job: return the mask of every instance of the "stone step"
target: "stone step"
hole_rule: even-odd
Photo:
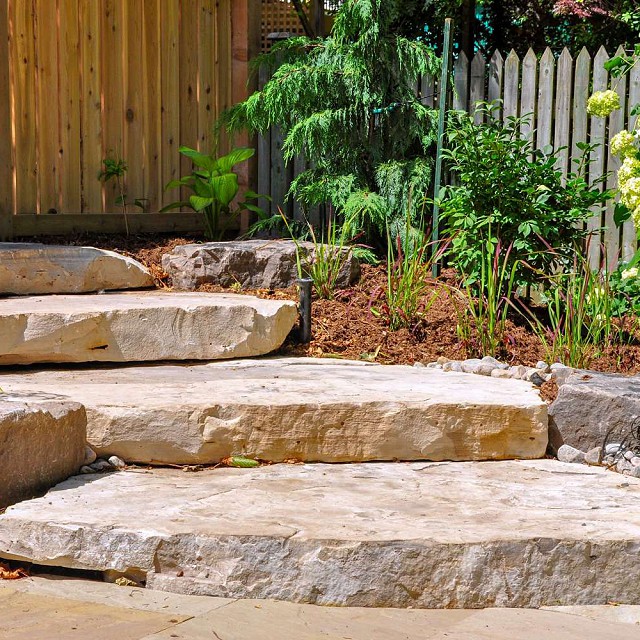
[[[81,405],[66,398],[51,394],[33,393],[8,393],[0,388],[0,509],[14,503],[40,494],[61,481],[77,473],[84,460],[86,437],[86,413]]]
[[[153,287],[154,283],[151,274],[143,265],[131,258],[110,251],[89,247],[48,245],[33,243],[0,243],[0,294],[32,295],[45,294],[72,294],[111,290],[134,289]]]
[[[128,461],[156,464],[187,464],[214,463],[229,455],[243,455],[277,462],[293,458],[308,461],[340,462],[374,460],[475,460],[543,457],[547,444],[547,407],[530,383],[403,366],[386,366],[333,359],[271,358],[179,366],[173,365],[9,372],[0,374],[0,384],[5,390],[55,392],[83,403],[88,413],[88,441],[103,456],[114,454]]]
[[[279,348],[298,318],[294,302],[259,299],[244,295],[223,294],[150,292],[20,297],[3,300],[0,306],[0,365],[42,363],[101,362],[129,362],[171,360],[209,360],[263,355]]]
[[[106,475],[73,477],[42,498],[12,506],[0,518],[0,556],[43,564],[126,574],[158,590],[236,598],[262,598],[328,605],[431,608],[531,607],[554,605],[632,604],[640,601],[640,570],[637,560],[640,543],[640,480],[622,477],[602,469],[544,460],[473,463],[369,463],[345,465],[273,465],[250,470],[222,468],[193,473],[165,469],[124,471]]]

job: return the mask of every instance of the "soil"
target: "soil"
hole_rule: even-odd
[[[306,345],[297,344],[294,340],[288,340],[279,351],[283,355],[360,359],[385,364],[408,364],[433,362],[439,358],[458,359],[480,356],[472,340],[462,341],[457,332],[458,312],[462,301],[454,294],[455,274],[446,270],[438,280],[431,280],[426,299],[438,295],[423,319],[414,326],[392,331],[384,317],[374,312],[382,307],[381,293],[386,285],[385,266],[363,265],[361,281],[349,289],[338,291],[333,300],[314,299],[312,309],[312,342]],[[121,237],[117,236],[83,235],[78,237],[25,239],[38,242],[92,246],[114,250],[137,259],[150,269],[159,288],[170,288],[171,282],[161,266],[161,256],[176,246],[202,240],[194,237],[140,236]],[[514,313],[514,318],[508,322],[502,353],[496,354],[499,359],[508,363],[533,366],[540,360],[545,360],[545,351],[539,338],[533,334],[524,320]],[[597,371],[633,374],[640,372],[640,336],[636,335],[626,344],[613,347],[589,360],[589,368]],[[298,300],[298,290],[294,287],[286,290],[231,290],[235,293],[255,295],[264,298]],[[544,398],[552,400],[557,392],[553,385],[546,384],[542,390]],[[199,291],[218,292],[225,290],[219,286],[203,285]]]

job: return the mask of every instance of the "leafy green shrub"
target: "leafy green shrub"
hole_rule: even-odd
[[[612,301],[612,313],[617,317],[621,317],[633,314],[640,317],[640,271],[637,265],[640,263],[640,251],[630,262],[619,265],[618,268],[609,275],[609,283],[613,298]]]
[[[482,261],[487,242],[509,250],[509,267],[516,264],[515,281],[516,285],[531,284],[541,275],[548,275],[570,267],[576,251],[582,245],[587,234],[583,224],[594,214],[593,207],[601,206],[612,196],[611,192],[587,184],[584,176],[587,158],[593,147],[579,142],[583,157],[563,185],[562,175],[556,167],[556,157],[534,149],[520,134],[522,119],[510,118],[503,124],[491,116],[494,106],[484,105],[478,110],[486,119],[486,124],[474,124],[471,116],[457,112],[451,115],[447,133],[448,147],[444,154],[457,184],[445,188],[441,204],[446,233],[453,239],[448,256],[455,267],[473,283],[481,279]]]
[[[169,190],[181,187],[188,187],[193,193],[187,201],[178,201],[165,206],[162,211],[186,207],[203,214],[205,225],[205,235],[207,239],[218,240],[223,236],[224,228],[220,226],[221,220],[226,217],[227,223],[245,209],[259,214],[263,211],[256,205],[248,201],[257,199],[261,196],[249,190],[245,194],[246,200],[239,203],[233,209],[232,204],[239,191],[238,174],[232,170],[237,165],[246,161],[254,155],[255,150],[250,148],[239,148],[222,157],[202,153],[183,145],[178,151],[191,160],[195,166],[191,174],[168,183],[164,190]]]
[[[410,190],[425,194],[431,184],[433,160],[431,151],[435,138],[435,111],[416,97],[415,89],[422,74],[437,72],[439,61],[420,37],[424,23],[424,0],[346,0],[338,12],[331,35],[323,40],[292,38],[277,45],[272,52],[259,58],[255,64],[275,71],[265,87],[225,114],[222,121],[232,130],[246,128],[264,133],[273,125],[280,127],[284,137],[283,151],[288,161],[301,154],[312,160],[312,168],[304,172],[292,183],[289,193],[307,207],[330,202],[349,227],[351,237],[364,230],[371,245],[376,240],[385,241],[388,226],[395,235],[404,224]],[[418,223],[420,211],[416,206],[411,215],[412,222]]]

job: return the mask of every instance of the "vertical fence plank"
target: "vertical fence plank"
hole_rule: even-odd
[[[503,81],[504,61],[500,52],[496,50],[490,60],[489,68],[488,89],[488,102],[498,101],[503,99]],[[495,119],[500,120],[502,119],[503,108],[501,104],[493,115]]]
[[[625,128],[626,120],[626,104],[627,75],[612,81],[613,88],[618,94],[620,98],[621,109],[614,111],[609,117],[607,152],[607,171],[609,175],[607,181],[607,187],[613,189],[617,186],[616,174],[621,165],[619,157],[612,155],[610,144],[613,137]],[[604,240],[606,263],[608,269],[615,269],[619,259],[621,230],[616,226],[614,218],[615,203],[611,200],[606,207],[604,223]],[[620,47],[616,52],[616,55],[624,55],[624,48]]]
[[[469,102],[469,62],[465,53],[462,50],[454,64],[454,87],[453,108],[457,110],[467,111]]]
[[[80,172],[81,194],[81,212],[99,212],[103,211],[102,186],[98,178],[102,157],[102,107],[101,103],[102,71],[100,61],[101,49],[100,26],[100,12],[96,10],[95,0],[79,0],[81,76],[82,80],[81,99],[81,161]]]
[[[433,108],[436,102],[435,95],[435,80],[432,74],[426,74],[421,78],[420,85],[420,92],[423,99],[423,104],[428,107]]]
[[[552,140],[554,88],[555,61],[553,54],[548,47],[543,54],[540,60],[539,82],[537,112],[537,125],[536,148],[543,149],[551,145]]]
[[[102,0],[103,4],[101,31],[101,76],[103,81],[102,88],[103,132],[103,157],[121,158],[125,155],[123,126],[124,122],[123,114],[125,105],[124,88],[125,48],[124,35],[124,19],[123,4],[124,0]],[[104,185],[104,212],[115,212],[121,209],[114,204],[119,194],[116,182],[112,180]]]
[[[58,152],[60,143],[59,130],[58,41],[59,36],[56,1],[48,0],[35,0],[36,24],[35,38],[36,42],[37,76],[36,106],[38,117],[38,171],[39,213],[60,212],[60,157]]]
[[[232,59],[229,53],[232,47],[231,0],[219,0],[218,5],[217,31],[218,37],[216,49],[216,70],[218,82],[218,100],[215,106],[217,115],[233,105],[232,71]],[[223,154],[228,150],[229,142],[224,131],[220,135],[220,150]],[[213,121],[210,120],[209,129]]]
[[[143,130],[144,140],[144,163],[145,167],[144,182],[144,192],[146,211],[158,211],[160,207],[162,189],[160,156],[161,148],[161,98],[160,11],[159,0],[144,0],[143,11],[143,32],[144,63],[143,112],[145,116],[145,126]]]
[[[205,153],[211,152],[211,131],[209,125],[215,102],[218,98],[219,88],[219,75],[217,49],[218,32],[213,26],[217,24],[214,15],[215,0],[199,0],[198,4],[199,22],[198,71],[198,89],[197,98],[198,120],[198,149]]]
[[[486,62],[484,57],[479,51],[474,57],[471,64],[470,89],[470,102],[469,107],[470,113],[474,113],[478,103],[485,101],[485,86]],[[481,123],[483,118],[481,114],[474,114],[474,122],[477,124]]]
[[[197,72],[198,64],[198,21],[197,0],[181,0],[180,31],[180,50],[179,54],[180,68],[179,72],[180,86],[180,145],[184,145],[194,148],[198,147],[198,106],[197,102],[198,80]],[[181,175],[188,175],[192,169],[192,162],[187,158],[181,156]],[[183,189],[182,200],[189,198],[189,190]]]
[[[589,94],[591,74],[591,57],[584,46],[576,60],[573,89],[573,111],[572,148],[571,154],[572,162],[572,171],[577,168],[575,161],[583,157],[583,152],[577,147],[577,143],[584,143],[588,142],[587,136],[588,130],[588,120],[586,106]]]
[[[637,121],[640,125],[640,118],[630,115],[634,106],[640,104],[640,63],[637,63],[631,71],[628,78],[629,87],[628,116],[628,124],[627,129],[633,132]],[[637,233],[633,221],[629,220],[623,225],[622,232],[622,236],[621,259],[628,262],[634,255],[637,249]]]
[[[59,179],[61,204],[60,211],[67,213],[81,213],[80,154],[81,128],[80,113],[80,60],[79,29],[79,0],[60,0],[59,7],[60,38],[59,43],[60,131],[60,170]]]
[[[126,176],[126,193],[128,201],[146,197],[146,169],[144,155],[144,132],[146,124],[146,116],[143,103],[144,89],[144,62],[142,42],[143,38],[143,0],[125,0],[125,9],[126,44],[125,53],[126,66],[125,77],[125,101],[124,158],[127,163],[128,168]],[[134,206],[128,209],[134,211]]]
[[[10,41],[9,2],[0,2],[0,86],[3,90],[0,94],[0,131],[4,132],[0,138],[0,241],[5,241],[11,238],[13,231],[13,173],[11,123],[11,97],[12,93],[10,67],[11,62],[10,53]]]
[[[504,119],[506,120],[511,117],[518,117],[519,98],[518,94],[519,90],[520,74],[520,61],[515,51],[511,50],[505,61],[504,80]]]
[[[564,185],[569,168],[569,155],[572,87],[573,73],[573,60],[568,50],[564,48],[558,60],[557,66],[555,112],[554,149],[557,154],[557,162],[556,166],[562,173]]]
[[[159,189],[162,194],[161,204],[165,206],[179,197],[178,191],[171,191],[164,195],[164,186],[171,181],[180,177],[180,158],[178,150],[180,143],[180,66],[179,60],[180,42],[180,0],[162,0],[161,5],[161,45],[160,49],[161,71],[161,106],[162,130],[161,153],[161,183]]]
[[[536,107],[537,83],[537,59],[535,54],[530,48],[523,59],[522,70],[522,80],[520,116],[525,118],[521,126],[521,133],[524,138],[533,143],[534,133],[536,125],[536,119],[535,115]]]
[[[590,143],[598,145],[590,155],[589,178],[591,183],[603,176],[605,172],[605,159],[606,155],[605,144],[606,122],[603,118],[590,117]],[[589,261],[592,269],[599,269],[601,265],[601,229],[604,221],[598,208],[587,223],[587,228],[591,233],[591,239],[589,243]],[[601,46],[593,61],[593,76],[592,81],[593,91],[604,90],[608,87],[608,72],[603,68],[609,57],[609,53]]]
[[[19,0],[14,3],[12,48],[11,57],[14,62],[14,106],[16,194],[16,213],[36,213],[38,208],[37,187],[37,146],[38,122],[36,106],[36,60],[33,5],[30,0]]]

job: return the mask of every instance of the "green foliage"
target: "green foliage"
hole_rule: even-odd
[[[614,294],[606,271],[594,272],[590,267],[588,258],[579,251],[574,258],[573,267],[548,278],[547,290],[545,294],[547,316],[546,321],[542,321],[529,310],[523,307],[523,313],[532,328],[543,344],[549,362],[561,362],[569,366],[579,368],[587,368],[593,358],[598,356],[605,348],[623,341],[624,333],[614,321]]]
[[[448,127],[448,148],[444,153],[454,177],[455,186],[444,188],[441,206],[446,232],[453,240],[448,256],[453,265],[473,283],[482,278],[482,266],[487,242],[509,251],[508,271],[515,264],[515,285],[534,284],[540,274],[549,275],[570,265],[576,250],[582,244],[587,232],[583,230],[583,223],[594,214],[592,207],[604,204],[613,194],[586,182],[584,176],[587,157],[594,147],[580,142],[584,157],[563,185],[561,172],[556,168],[556,156],[532,149],[531,143],[520,135],[522,120],[510,117],[504,125],[492,117],[493,106],[485,105],[478,110],[487,123],[478,125],[466,114],[453,112]]]
[[[345,232],[333,221],[329,221],[326,229],[319,239],[312,225],[308,225],[309,237],[314,246],[311,254],[301,247],[300,242],[292,230],[289,222],[281,212],[282,218],[287,229],[296,246],[296,254],[298,278],[308,277],[312,279],[315,291],[319,298],[330,300],[334,299],[339,276],[345,269],[347,264],[351,259],[352,249],[345,240]]]
[[[508,246],[503,252],[500,241],[496,244],[487,239],[480,247],[478,278],[472,284],[468,274],[463,273],[466,278],[462,289],[457,291],[458,296],[452,296],[458,317],[457,330],[458,335],[469,352],[479,357],[499,355],[506,338],[507,320],[510,301],[515,291],[516,274],[518,270],[518,262],[511,259],[513,245]],[[465,301],[462,306],[455,301],[460,298]]]
[[[410,235],[411,224],[406,224],[403,238],[399,234],[395,240],[395,248],[389,231],[387,263],[387,281],[385,290],[375,291],[372,296],[371,312],[376,316],[385,318],[393,331],[403,328],[418,329],[423,322],[429,310],[438,298],[438,291],[432,291],[433,284],[431,274],[434,260],[440,260],[443,250],[432,253],[432,247],[424,233]],[[381,297],[382,303],[377,302]]]
[[[148,211],[149,205],[149,201],[145,198],[137,198],[132,201],[128,201],[125,186],[125,180],[128,166],[125,160],[115,154],[111,154],[102,160],[102,169],[98,175],[98,180],[106,183],[111,181],[115,181],[118,194],[115,199],[115,204],[121,207],[124,217],[126,231],[126,235],[129,236],[129,230],[127,214],[127,206],[132,205],[138,207],[144,211]]]
[[[410,189],[427,192],[432,178],[431,152],[435,136],[434,111],[416,98],[415,87],[423,73],[437,71],[438,61],[428,46],[418,37],[424,14],[423,0],[347,0],[338,12],[330,37],[323,40],[292,38],[275,47],[272,53],[260,57],[256,64],[274,70],[272,78],[263,88],[225,114],[221,123],[233,130],[245,128],[265,133],[273,124],[279,126],[284,136],[283,150],[287,161],[301,154],[314,161],[312,168],[298,176],[291,186],[289,196],[296,198],[306,207],[330,202],[345,220],[352,234],[364,229],[369,239],[385,240],[387,225],[399,229],[403,224]],[[419,212],[416,207],[411,213],[411,223],[418,223]]]
[[[609,275],[609,286],[611,291],[612,297],[611,303],[612,307],[612,314],[617,317],[622,317],[630,315],[640,316],[640,272],[638,265],[640,262],[640,250],[629,263],[621,263],[617,269]]]
[[[188,147],[181,146],[179,152],[190,159],[195,167],[190,175],[171,181],[166,185],[165,190],[185,187],[193,192],[188,200],[171,203],[161,210],[164,211],[186,207],[203,214],[205,223],[205,234],[208,239],[217,240],[223,236],[224,229],[219,226],[223,217],[228,221],[245,209],[260,215],[264,212],[256,205],[250,202],[262,197],[250,190],[245,193],[245,200],[233,207],[232,204],[239,191],[238,175],[233,169],[253,156],[256,150],[248,148],[236,148],[225,156],[217,157],[213,154],[204,154]]]

